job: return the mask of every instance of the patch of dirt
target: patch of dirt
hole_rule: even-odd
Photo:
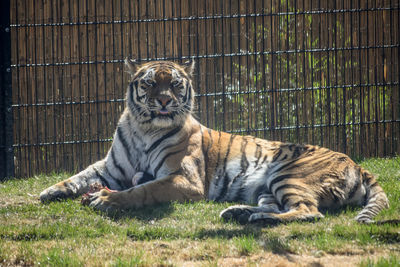
[[[39,197],[37,195],[27,194],[24,196],[9,196],[0,197],[0,208],[5,208],[13,206],[22,206],[27,204],[38,203],[38,201]]]
[[[342,267],[353,266],[358,266],[363,261],[369,260],[377,261],[379,257],[390,256],[385,253],[357,255],[324,255],[320,257],[318,256],[305,255],[283,254],[277,254],[266,252],[262,254],[245,257],[246,256],[238,257],[224,257],[217,260],[217,266],[230,266],[234,267],[245,266],[265,266],[288,267],[300,266],[311,267],[334,267],[338,266]],[[204,266],[204,262],[198,262],[188,261],[177,264],[180,266]]]

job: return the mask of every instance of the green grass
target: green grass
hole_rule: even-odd
[[[399,267],[400,265],[400,257],[395,255],[391,255],[387,257],[382,257],[375,261],[370,259],[366,260],[361,262],[360,266],[365,267]]]
[[[106,216],[80,204],[79,199],[43,204],[39,203],[38,196],[42,190],[56,182],[67,178],[68,174],[39,175],[29,179],[11,180],[0,183],[0,266],[17,265],[34,266],[147,266],[151,265],[168,266],[179,266],[185,263],[195,263],[201,266],[210,266],[231,265],[232,259],[241,260],[240,264],[249,265],[271,259],[272,255],[286,261],[290,255],[312,257],[312,261],[324,259],[324,255],[337,256],[349,255],[354,256],[354,263],[363,266],[397,266],[400,258],[400,226],[387,224],[381,225],[361,225],[352,220],[360,209],[351,207],[338,211],[325,214],[325,218],[312,223],[298,222],[270,227],[253,225],[244,226],[234,223],[223,222],[218,216],[221,210],[229,206],[229,203],[196,202],[182,203],[170,203],[129,212],[113,217]],[[400,156],[392,159],[371,159],[360,162],[362,166],[375,174],[389,197],[391,207],[377,216],[377,220],[400,219]]]

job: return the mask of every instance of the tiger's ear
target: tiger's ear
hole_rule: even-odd
[[[139,65],[138,63],[128,58],[126,58],[124,62],[125,62],[126,70],[126,72],[130,73],[132,77],[134,75]]]
[[[193,59],[189,59],[189,60],[185,62],[182,64],[184,68],[185,72],[191,76],[192,76],[192,75],[194,71],[195,65],[195,61]]]

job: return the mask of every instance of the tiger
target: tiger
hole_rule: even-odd
[[[141,63],[126,58],[125,64],[131,78],[127,89],[124,110],[118,122],[111,146],[104,159],[96,162],[77,174],[46,189],[39,195],[42,203],[67,198],[75,198],[87,193],[92,185],[97,183],[103,185],[105,189],[89,194],[88,205],[94,209],[103,212],[120,212],[168,202],[188,202],[201,200],[232,203],[219,214],[223,221],[236,221],[243,224],[260,222],[268,224],[283,223],[295,221],[313,221],[324,217],[323,211],[352,205],[364,207],[354,219],[361,223],[372,223],[374,218],[381,210],[389,207],[388,198],[372,174],[358,165],[345,154],[315,145],[299,144],[265,140],[251,136],[237,135],[211,129],[201,124],[194,116],[195,95],[192,79],[195,66],[194,60],[182,63],[170,61],[152,61]]]

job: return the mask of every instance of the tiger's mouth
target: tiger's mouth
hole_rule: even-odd
[[[158,115],[165,116],[170,115],[171,112],[169,111],[165,108],[161,108],[158,112]]]
[[[172,119],[174,112],[169,110],[165,108],[161,108],[161,109],[154,111],[152,111],[152,118],[168,119]]]

